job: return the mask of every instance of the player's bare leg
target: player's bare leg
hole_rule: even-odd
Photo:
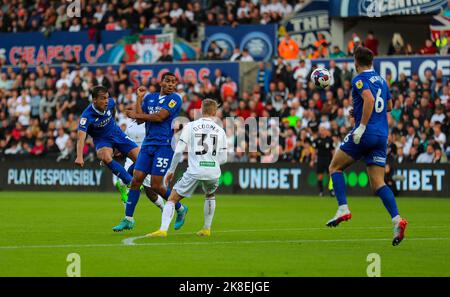
[[[98,159],[110,169],[113,173],[115,175],[120,179],[126,184],[130,184],[132,177],[124,168],[124,167],[114,160],[113,159],[113,149],[109,147],[103,147],[98,150],[97,151],[97,155]]]
[[[150,201],[158,207],[161,211],[162,213],[164,206],[164,202],[163,198],[153,191],[152,191],[150,187],[148,187],[144,186],[145,191],[146,195]]]
[[[212,194],[208,194],[205,196],[204,211],[204,225],[202,229],[196,233],[199,236],[210,236],[211,234],[211,227],[215,211],[216,206],[215,195],[213,192]]]
[[[330,175],[332,179],[333,183],[334,192],[338,201],[338,209],[335,215],[332,219],[328,221],[326,225],[329,227],[335,227],[339,225],[342,221],[346,221],[350,220],[352,216],[350,212],[348,207],[347,200],[345,192],[345,182],[344,177],[342,172],[348,167],[356,161],[353,158],[341,150],[339,148],[335,153],[331,162],[329,169]]]
[[[377,165],[368,165],[367,168],[369,179],[371,186],[376,195],[380,197],[385,207],[391,215],[392,221],[394,225],[394,235],[392,245],[396,246],[403,240],[405,232],[406,227],[408,223],[406,220],[400,217],[396,203],[394,195],[390,188],[385,184],[384,178],[385,172],[385,168]]]
[[[152,233],[147,234],[146,236],[149,237],[165,237],[167,236],[167,232],[174,215],[175,211],[175,205],[180,202],[180,200],[184,198],[177,193],[176,190],[172,190],[169,197],[164,207],[162,214],[161,224],[160,229]]]
[[[140,151],[140,149],[141,148],[137,147],[131,150],[130,151],[127,156],[129,158],[134,162],[136,162],[138,156]]]
[[[151,180],[151,190],[160,195],[161,197],[169,199],[171,196],[171,192],[172,192],[168,185],[166,188],[163,184],[163,176],[158,176],[152,175]],[[175,204],[175,209],[177,212],[177,216],[176,221],[174,225],[174,230],[178,230],[183,226],[187,212],[188,212],[188,207],[182,204],[178,201]]]

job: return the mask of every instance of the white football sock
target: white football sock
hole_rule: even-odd
[[[159,208],[160,208],[161,211],[163,211],[164,205],[164,199],[160,196],[158,194],[158,197],[156,201],[152,201],[155,205],[156,206]]]
[[[174,215],[175,207],[174,203],[170,201],[168,201],[164,206],[162,214],[162,218],[160,230],[163,231],[167,231]]]
[[[340,205],[338,209],[339,211],[344,212],[349,212],[349,209],[347,204],[343,204],[345,205]]]
[[[125,218],[129,221],[132,222],[134,221],[133,217],[126,216]]]
[[[392,222],[395,224],[397,224],[401,219],[400,215],[395,216],[393,219],[392,217]]]
[[[208,231],[211,227],[212,222],[215,210],[216,204],[215,197],[210,197],[212,198],[205,199],[204,206],[204,229],[208,229]]]

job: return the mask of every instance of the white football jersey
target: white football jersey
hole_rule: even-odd
[[[146,135],[145,123],[139,124],[135,121],[131,121],[127,123],[127,128],[125,132],[126,135],[130,137],[132,141],[134,141],[140,148],[142,144]]]
[[[199,180],[208,180],[217,179],[221,176],[220,163],[226,161],[227,155],[227,143],[225,131],[210,118],[201,118],[201,119],[188,123],[183,129],[179,141],[182,141],[187,144],[188,152],[188,167],[187,172],[193,177]]]

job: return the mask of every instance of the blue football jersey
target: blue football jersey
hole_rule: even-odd
[[[80,118],[78,129],[85,132],[93,138],[100,138],[111,135],[115,129],[120,129],[117,125],[113,116],[114,115],[115,101],[109,97],[107,110],[103,113],[95,109],[92,103],[84,110]]]
[[[387,105],[391,97],[387,83],[378,73],[373,70],[366,70],[353,78],[352,83],[352,90],[353,104],[355,123],[355,127],[359,126],[362,117],[363,107],[362,91],[369,89],[375,100],[374,109],[365,130],[365,134],[384,136],[388,136]]]
[[[169,117],[161,123],[153,122],[145,122],[146,135],[142,146],[155,145],[170,145],[173,135],[172,122],[178,115],[180,111],[182,102],[181,96],[177,93],[173,93],[163,96],[158,93],[149,93],[143,98],[142,107],[143,113],[151,114],[156,113],[163,109],[167,110],[169,113]]]

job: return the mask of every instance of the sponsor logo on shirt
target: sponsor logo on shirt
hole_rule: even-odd
[[[178,103],[173,99],[169,102],[168,106],[171,108],[172,108]]]
[[[358,80],[356,83],[356,87],[359,89],[361,89],[363,87],[363,83],[362,80]]]

